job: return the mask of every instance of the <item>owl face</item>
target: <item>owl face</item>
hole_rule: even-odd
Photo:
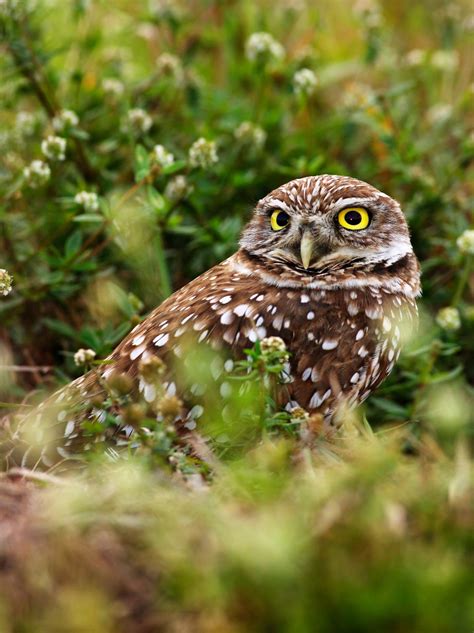
[[[288,265],[299,273],[310,276],[326,269],[334,270],[340,268],[347,272],[353,265],[359,268],[379,262],[393,263],[412,251],[407,224],[399,205],[395,200],[364,182],[344,176],[323,175],[294,180],[271,192],[257,204],[253,218],[242,233],[241,246],[251,254],[267,260]]]

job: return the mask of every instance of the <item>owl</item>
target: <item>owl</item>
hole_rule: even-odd
[[[335,425],[336,414],[341,405],[352,406],[364,401],[391,372],[400,352],[401,322],[416,319],[416,297],[420,294],[419,265],[413,250],[406,221],[398,202],[365,182],[346,176],[320,175],[296,179],[274,190],[258,202],[249,222],[242,232],[239,251],[171,295],[123,339],[101,368],[76,380],[74,385],[84,401],[94,397],[113,374],[126,375],[134,380],[146,402],[151,404],[157,397],[155,385],[139,372],[140,363],[158,357],[166,368],[162,384],[169,397],[178,396],[182,405],[175,422],[190,431],[199,426],[199,419],[206,416],[204,386],[197,375],[193,384],[180,381],[180,365],[189,361],[190,351],[186,343],[191,337],[198,345],[219,350],[219,357],[212,362],[212,375],[225,412],[225,401],[232,391],[232,382],[226,378],[236,362],[258,341],[279,336],[290,354],[278,396],[279,404],[287,409],[298,407],[310,413],[320,413],[327,426]],[[57,416],[65,425],[65,436],[70,444],[77,435],[77,426],[64,410]]]

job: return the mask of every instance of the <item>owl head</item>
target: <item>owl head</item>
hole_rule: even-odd
[[[346,273],[352,268],[362,269],[376,265],[390,265],[413,253],[407,223],[398,203],[388,196],[365,182],[345,176],[322,175],[296,179],[274,190],[258,202],[253,217],[243,232],[240,244],[250,254],[268,262],[277,263],[291,268],[300,275],[313,276],[327,270],[333,272],[340,269]]]

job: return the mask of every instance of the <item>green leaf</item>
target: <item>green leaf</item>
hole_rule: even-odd
[[[64,251],[65,253],[65,258],[69,259],[79,252],[82,244],[82,234],[80,230],[75,230],[69,237],[66,242]]]
[[[86,214],[82,214],[75,217],[73,221],[81,223],[82,222],[100,223],[103,222],[103,218],[100,214],[88,213]]]
[[[186,167],[187,163],[185,160],[178,160],[180,161],[176,161],[172,164],[163,168],[161,172],[164,175],[170,175],[175,173]]]
[[[152,186],[147,186],[147,197],[150,204],[155,211],[162,212],[166,207],[166,202],[162,195]]]

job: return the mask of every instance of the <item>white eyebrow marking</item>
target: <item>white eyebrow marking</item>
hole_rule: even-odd
[[[338,211],[339,210],[346,207],[356,206],[365,207],[370,206],[374,202],[375,196],[370,197],[358,197],[342,198],[336,201],[332,206],[332,210]]]
[[[276,207],[282,210],[286,211],[290,211],[291,209],[290,205],[283,201],[275,198],[267,198],[266,201],[268,208],[269,211],[271,207]]]

